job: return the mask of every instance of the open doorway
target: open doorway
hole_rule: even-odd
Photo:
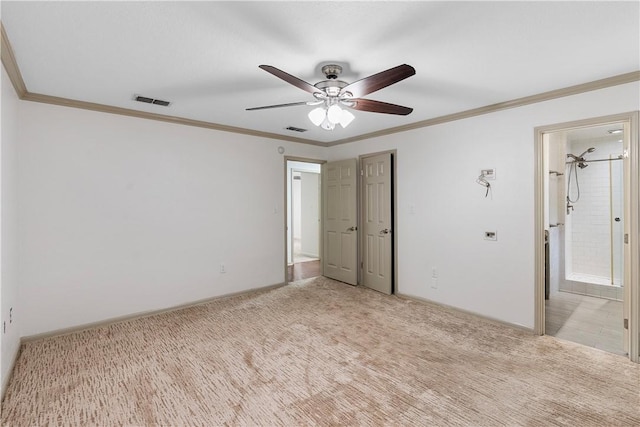
[[[320,217],[321,197],[321,165],[316,161],[295,160],[287,159],[286,163],[287,185],[287,282],[296,281],[321,275],[320,249],[321,245]]]
[[[617,354],[626,355],[623,320],[624,284],[624,259],[623,254],[624,214],[623,143],[624,131],[622,122],[551,132],[545,135],[548,170],[548,217],[547,242],[549,258],[546,269],[545,310],[545,329],[547,334]]]
[[[627,355],[637,362],[638,272],[637,243],[632,236],[637,236],[637,170],[637,130],[634,115],[619,115],[537,129],[536,178],[536,332],[622,355]]]

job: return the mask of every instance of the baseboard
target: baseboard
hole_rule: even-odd
[[[21,339],[13,355],[8,372],[5,378],[4,377],[0,386],[0,404],[3,402],[6,390],[14,371],[15,365],[19,357],[22,347],[22,341]]]
[[[138,312],[126,315],[111,318],[96,322],[88,323],[76,326],[22,337],[21,341],[22,343],[35,341],[52,337],[65,335],[91,329],[141,318],[148,317],[196,306],[208,303],[212,301],[261,291],[266,291],[285,286],[284,282],[261,287],[253,288],[246,290],[224,294],[161,309]]]
[[[303,252],[301,252],[300,255],[310,258],[316,258],[316,260],[319,260],[319,254],[315,254]]]
[[[445,304],[437,302],[421,297],[399,293],[395,293],[396,296],[402,298],[433,305],[453,311],[477,317],[493,323],[497,323],[503,326],[506,326],[524,331],[534,334],[533,328],[529,328],[524,326],[504,321],[505,320],[498,319],[471,311]]]

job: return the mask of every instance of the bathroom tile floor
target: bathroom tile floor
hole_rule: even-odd
[[[550,299],[545,301],[546,308],[545,317],[547,335],[593,347],[609,352],[626,356],[623,346],[623,302],[564,292],[552,293]]]

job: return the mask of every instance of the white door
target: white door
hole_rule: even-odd
[[[392,266],[392,191],[392,163],[391,152],[362,159],[363,179],[362,186],[363,230],[364,236],[362,257],[363,261],[362,284],[375,290],[388,294],[392,293],[392,279],[393,275]]]
[[[325,163],[322,167],[322,177],[324,201],[323,206],[323,256],[323,275],[353,285],[357,285],[357,172],[357,159],[349,159],[340,161]]]

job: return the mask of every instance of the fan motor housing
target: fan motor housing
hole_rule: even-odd
[[[348,83],[340,80],[324,80],[326,81],[321,81],[315,84],[314,86],[319,89],[323,91],[330,96],[337,96],[342,88],[348,85]]]
[[[323,66],[321,70],[323,74],[325,74],[326,78],[331,80],[335,80],[342,72],[342,67],[338,65],[334,64],[328,64],[324,66]]]

